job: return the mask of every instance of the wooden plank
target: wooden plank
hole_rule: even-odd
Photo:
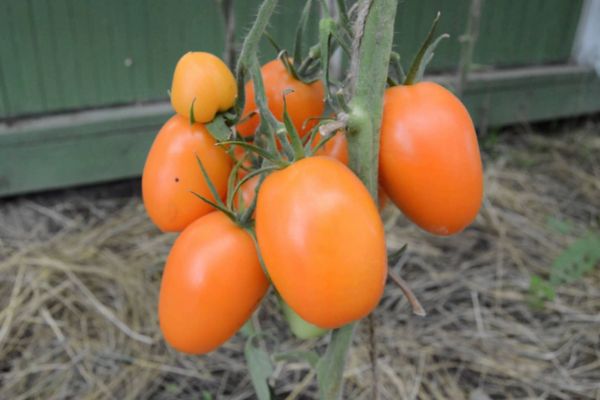
[[[472,73],[469,78],[463,100],[477,124],[483,124],[495,126],[518,123],[526,123],[544,120],[576,116],[600,111],[600,79],[592,69],[584,66],[557,66],[503,70],[487,72]],[[454,76],[440,76],[434,79],[449,87],[453,85]]]
[[[20,121],[12,125],[0,124],[0,196],[139,176],[148,150],[157,131],[172,113],[170,106],[166,102],[152,105],[130,106]],[[481,72],[472,74],[465,90],[464,101],[477,123],[495,126],[559,118],[591,113],[600,111],[600,78],[590,69],[574,66],[539,67],[490,72]],[[453,76],[438,76],[432,78],[448,86],[453,85]]]
[[[76,80],[78,66],[76,61],[78,57],[73,45],[74,41],[73,33],[71,28],[67,0],[55,0],[49,4],[49,17],[56,63],[58,64],[58,75],[54,78],[57,79],[62,90],[61,103],[63,109],[75,109],[80,107],[81,102],[79,89],[77,79]]]
[[[98,94],[97,87],[98,80],[96,71],[98,68],[95,61],[95,49],[92,35],[92,31],[89,20],[89,6],[82,1],[76,0],[70,0],[68,3],[69,25],[72,33],[73,41],[71,44],[76,55],[76,74],[72,77],[77,83],[78,94],[80,101],[78,108],[85,108],[95,104],[101,104]]]
[[[141,107],[125,107],[120,109],[91,111],[68,116],[50,117],[29,121],[24,121],[10,127],[0,127],[0,195],[4,195],[93,183],[135,176],[140,174],[147,153],[156,133],[162,124],[172,113],[168,105],[161,104]]]
[[[46,102],[46,110],[60,110],[65,109],[65,89],[62,83],[61,61],[57,58],[56,43],[60,39],[55,36],[54,29],[50,16],[50,4],[44,0],[40,2],[29,2],[32,21],[29,22],[34,36],[34,40],[37,45],[36,52],[39,58],[40,77]],[[28,98],[26,97],[22,100],[25,110],[18,112],[28,114],[32,111],[28,106]],[[34,76],[35,71],[26,71],[25,80],[28,80],[30,76]]]

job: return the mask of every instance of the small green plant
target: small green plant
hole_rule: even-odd
[[[531,277],[529,289],[529,303],[532,308],[537,309],[542,309],[546,301],[552,301],[556,296],[556,288],[562,285],[572,283],[582,278],[587,273],[600,264],[600,233],[592,231],[588,231],[578,239],[561,252],[551,265],[549,277],[545,279],[537,275]],[[568,234],[572,229],[572,223],[552,217],[547,222],[550,228],[562,234]]]

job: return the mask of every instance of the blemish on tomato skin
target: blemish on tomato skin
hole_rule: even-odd
[[[178,183],[179,182],[179,178],[177,177],[175,177],[175,182]]]

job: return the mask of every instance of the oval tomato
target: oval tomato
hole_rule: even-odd
[[[212,212],[196,221],[185,229],[176,240],[168,257],[162,279],[159,300],[159,320],[161,329],[167,342],[179,351],[194,354],[200,354],[212,351],[233,336],[251,315],[268,289],[269,283],[261,268],[253,240],[249,234],[230,220],[226,215],[220,212]]]
[[[147,157],[142,176],[142,188],[143,200],[147,213],[156,226],[163,231],[180,231],[195,220],[214,209],[192,194],[194,192],[214,200],[196,159],[196,155],[201,159],[208,174],[220,195],[224,196],[227,189],[227,182],[232,164],[230,157],[220,148],[215,145],[215,141],[203,124],[191,125],[186,118],[176,115],[166,122],[157,135]]]
[[[205,123],[213,120],[217,111],[225,111],[233,106],[237,95],[237,86],[236,81],[232,73],[224,62],[216,56],[205,52],[188,52],[180,58],[175,68],[171,89],[171,103],[177,113],[189,120],[191,107],[194,101],[194,117],[196,122]]]
[[[278,120],[283,121],[283,112],[284,108],[283,97],[285,91],[289,89],[294,90],[286,95],[287,109],[294,126],[299,134],[303,137],[317,122],[308,120],[322,115],[325,107],[324,96],[324,87],[322,81],[316,81],[310,84],[306,84],[293,78],[286,69],[281,61],[277,59],[264,64],[261,70],[268,106],[272,113]],[[252,80],[245,85],[245,96],[246,100],[242,114],[242,119],[257,109],[254,97],[254,88]],[[260,116],[256,114],[237,126],[239,133],[245,137],[253,135],[260,122]]]
[[[335,328],[364,317],[375,308],[382,294],[387,273],[387,261],[384,228],[375,203],[362,183],[348,168],[338,161],[328,157],[310,157],[299,161],[284,169],[273,173],[265,179],[258,194],[256,217],[256,231],[259,247],[271,280],[286,303],[306,321],[323,328]]]
[[[397,86],[386,90],[381,132],[380,177],[383,187],[391,199],[409,219],[425,230],[438,235],[448,235],[461,231],[475,219],[481,204],[483,192],[483,180],[481,160],[475,130],[471,119],[465,107],[452,93],[436,83],[424,82],[409,86]]]

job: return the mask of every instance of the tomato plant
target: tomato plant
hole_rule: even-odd
[[[438,235],[450,235],[462,230],[473,221],[480,208],[483,192],[483,181],[481,160],[474,126],[465,107],[451,92],[436,83],[422,82],[413,85],[392,87],[386,90],[381,134],[380,171],[382,184],[391,199],[407,217],[423,229]]]
[[[218,57],[205,53],[186,53],[174,70],[171,100],[176,113],[160,131],[148,155],[142,181],[144,202],[151,219],[164,231],[181,231],[167,259],[160,291],[159,320],[165,339],[178,350],[197,354],[209,352],[227,340],[249,319],[245,352],[256,393],[260,400],[272,399],[268,379],[272,371],[268,354],[256,344],[259,335],[250,317],[271,282],[282,305],[281,310],[293,334],[302,339],[323,335],[331,327],[328,347],[322,355],[311,351],[295,353],[315,367],[321,399],[339,399],[346,356],[356,323],[373,311],[383,294],[388,268],[404,251],[386,248],[384,226],[379,212],[388,197],[416,224],[437,235],[458,232],[471,222],[479,210],[483,190],[481,164],[474,128],[466,109],[449,91],[434,83],[418,83],[437,43],[446,36],[432,38],[439,16],[405,75],[398,54],[391,52],[397,0],[358,0],[353,14],[346,10],[346,2],[320,2],[319,41],[307,50],[302,42],[312,2],[306,1],[297,26],[293,51],[278,49],[278,58],[260,67],[256,52],[278,0],[264,0],[241,48],[234,76]],[[394,280],[403,290],[417,315],[425,313],[403,279],[394,275]],[[343,57],[339,76],[331,75],[330,58],[338,50]],[[374,321],[369,318],[371,338],[374,343]],[[323,118],[326,103],[333,115]]]
[[[286,96],[287,110],[296,130],[303,136],[317,123],[310,118],[320,117],[325,110],[323,82],[319,80],[309,84],[303,82],[292,76],[281,60],[275,59],[265,64],[261,69],[261,74],[264,82],[267,102],[270,110],[279,121],[283,121],[284,102],[282,97]],[[258,110],[254,98],[254,83],[250,80],[245,87],[247,99],[241,117],[244,121],[237,125],[238,132],[243,136],[250,136],[255,132],[260,122],[260,114],[249,115]]]
[[[232,163],[228,155],[220,148],[215,146],[215,141],[204,125],[197,123],[192,125],[185,117],[175,115],[168,120],[159,132],[153,143],[146,160],[142,176],[142,194],[145,208],[152,221],[163,231],[180,231],[195,220],[213,210],[211,206],[197,199],[191,192],[197,193],[214,200],[207,184],[199,169],[196,157],[200,158],[205,165],[209,176],[221,197],[225,195],[228,177]]]
[[[167,259],[161,284],[159,302],[159,315],[160,327],[167,342],[179,351],[195,354],[210,352],[234,335],[248,319],[268,289],[269,283],[261,268],[252,237],[222,212],[215,211],[197,220],[186,228],[176,240]]]
[[[266,178],[259,192],[256,213],[256,231],[258,242],[266,267],[274,285],[287,304],[305,320],[320,327],[335,328],[357,320],[368,314],[377,304],[382,294],[387,271],[386,250],[383,227],[377,207],[369,193],[357,177],[343,164],[328,157],[310,157],[299,161],[284,169],[273,173]]]
[[[198,122],[205,123],[213,120],[217,112],[225,111],[233,106],[237,95],[237,88],[236,81],[232,73],[222,60],[212,54],[204,52],[188,52],[178,61],[174,72],[170,94],[172,106],[178,114],[189,120],[193,108],[193,119]]]

